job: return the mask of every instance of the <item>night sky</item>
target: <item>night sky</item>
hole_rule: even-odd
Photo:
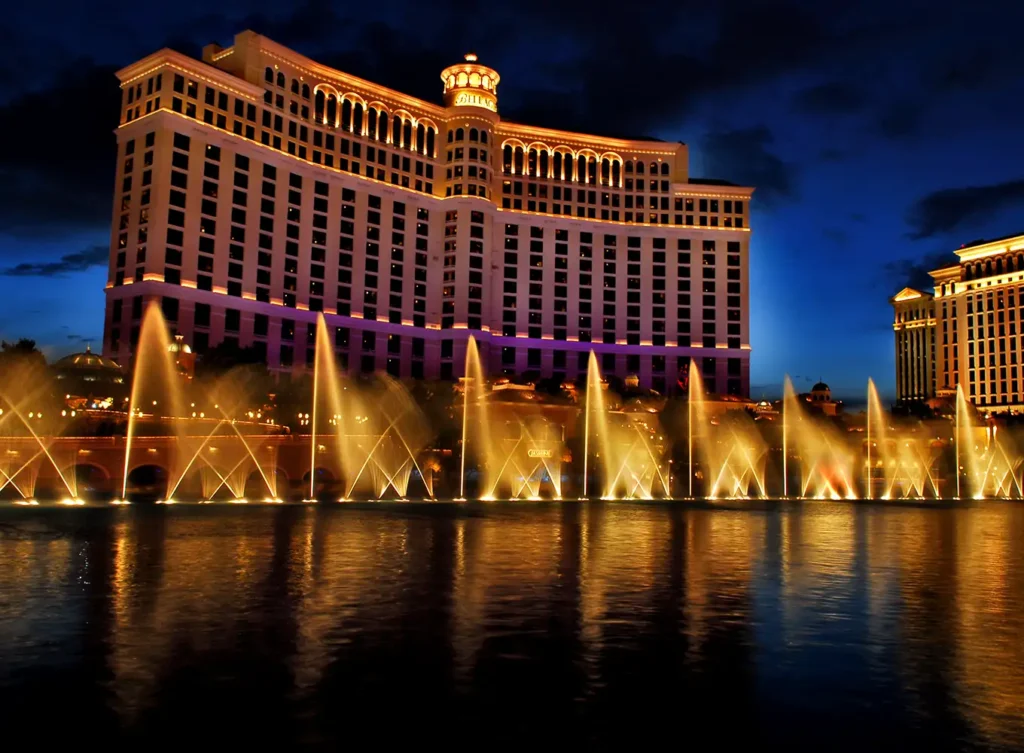
[[[8,8],[0,33],[0,281],[0,338],[33,337],[51,358],[101,341],[119,94],[113,71],[165,45],[197,57],[206,42],[230,45],[236,32],[250,28],[326,64],[440,104],[440,70],[471,50],[500,72],[499,110],[509,120],[615,136],[650,136],[689,144],[692,176],[722,178],[757,187],[752,210],[751,274],[752,396],[777,394],[783,373],[791,374],[799,390],[822,376],[839,396],[857,399],[870,375],[886,396],[894,393],[890,297],[904,284],[927,285],[928,273],[966,241],[1024,232],[1024,150],[1021,145],[1024,73],[1019,37],[1024,20],[1024,3],[978,1],[758,2],[677,0],[633,2],[523,0],[507,6],[494,2],[219,2],[216,11],[195,0],[161,3],[61,2]]]

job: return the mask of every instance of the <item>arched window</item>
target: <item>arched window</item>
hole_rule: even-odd
[[[447,139],[448,143],[452,143],[454,139],[454,132],[450,130],[447,133]]]
[[[299,83],[297,79],[292,79],[291,87],[291,91],[294,95],[299,93]]]
[[[269,66],[265,68],[265,82],[272,84],[274,80],[274,70]]]
[[[488,143],[488,132],[485,130],[481,130],[480,135],[480,141],[483,145]]]
[[[562,169],[563,155],[559,152],[555,152],[552,159],[553,175],[555,179],[559,180],[563,179]]]
[[[621,163],[617,161],[613,161],[611,166],[612,180],[612,187],[621,187],[622,183],[621,178]]]
[[[505,173],[509,173],[511,170],[513,162],[513,147],[507,143],[503,148],[503,169]]]
[[[342,103],[341,112],[341,125],[344,130],[348,131],[352,131],[352,102],[346,98]]]
[[[367,133],[370,138],[376,139],[377,135],[377,122],[378,114],[376,110],[370,107],[367,111]]]
[[[327,98],[326,104],[325,121],[329,127],[334,128],[337,126],[337,97],[332,93]]]
[[[611,162],[605,157],[601,162],[601,179],[602,185],[608,185],[611,178]]]
[[[654,176],[658,175],[658,164],[652,161],[650,164],[650,175]]]
[[[286,80],[283,72],[277,72],[276,83],[278,87],[284,88],[286,84]]]
[[[379,114],[378,119],[378,124],[377,137],[379,141],[386,142],[388,133],[389,119],[388,113],[382,110]]]
[[[402,146],[402,121],[397,115],[392,118],[391,139],[393,144],[397,147]],[[407,140],[404,144],[408,144]]]
[[[355,134],[360,134],[363,132],[364,118],[364,109],[362,104],[357,102],[353,108],[353,122],[352,129]]]
[[[522,147],[516,146],[514,152],[514,161],[513,165],[514,173],[520,175],[524,174],[524,152]]]
[[[317,90],[314,101],[314,112],[315,122],[320,123],[324,122],[324,120],[326,109],[326,98],[323,90]]]
[[[1003,267],[1003,262],[1002,258],[998,258],[996,262],[995,268],[996,274],[1002,274],[1004,270]]]
[[[413,140],[412,135],[412,130],[413,126],[411,121],[404,121],[402,129],[402,146],[407,149],[412,149]]]
[[[582,155],[576,159],[576,179],[578,183],[586,183],[587,163],[587,157]]]
[[[592,185],[598,183],[598,163],[596,158],[590,157],[587,164],[587,171],[588,183]]]
[[[636,163],[636,175],[643,175],[645,171],[644,168],[644,164],[641,160]]]
[[[432,128],[427,129],[426,142],[427,143],[426,154],[431,157],[436,157],[435,148],[436,131]]]
[[[421,153],[426,154],[426,129],[422,124],[418,124],[416,131],[416,148]]]
[[[303,84],[302,87],[301,93],[301,97],[308,100],[310,96],[310,89],[308,84]]]
[[[993,273],[993,266],[991,260],[986,262],[985,269],[986,276],[991,276]]]
[[[662,176],[669,176],[669,167],[667,162],[662,162],[660,170]]]
[[[465,137],[465,133],[463,128],[458,128],[455,133],[455,141],[460,142],[464,141]]]
[[[628,160],[625,164],[625,173],[628,174],[632,174],[633,172],[633,162]]]
[[[538,152],[534,147],[528,150],[527,159],[527,175],[535,178],[538,174],[537,170],[538,168]]]
[[[540,152],[539,159],[539,177],[544,178],[548,178],[550,173],[550,166],[548,151],[544,150]]]
[[[474,142],[478,142],[479,138],[479,131],[475,128],[471,128],[469,131],[469,141]]]

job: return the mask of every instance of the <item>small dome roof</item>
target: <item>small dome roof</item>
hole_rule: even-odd
[[[168,345],[168,352],[175,353],[181,352],[185,354],[191,354],[192,352],[190,346],[186,343],[185,343],[182,335],[176,335],[173,341]]]
[[[814,392],[825,391],[830,391],[829,387],[826,383],[819,381],[818,383],[814,384],[810,391]]]
[[[118,363],[93,352],[88,348],[83,352],[71,354],[60,359],[53,364],[55,368],[63,371],[86,370],[101,370],[121,373],[122,369]]]

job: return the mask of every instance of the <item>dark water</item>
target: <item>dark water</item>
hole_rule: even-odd
[[[661,746],[705,751],[743,742],[792,750],[1010,750],[1024,742],[1024,505],[989,503],[956,508],[817,503],[711,508],[657,505],[567,503],[563,505],[239,507],[0,510],[0,729],[8,743],[30,736],[34,747],[108,740],[152,748],[307,746],[371,748],[439,744],[451,749],[579,748],[624,750]]]

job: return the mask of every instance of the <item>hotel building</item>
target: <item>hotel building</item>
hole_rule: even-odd
[[[746,395],[749,388],[748,253],[750,188],[690,177],[685,144],[601,137],[510,123],[498,117],[498,73],[470,56],[442,71],[443,105],[427,102],[326,67],[247,30],[229,47],[207,46],[200,62],[165,48],[119,71],[122,97],[103,354],[127,364],[147,301],[158,300],[170,327],[199,353],[226,340],[260,349],[271,369],[287,373],[312,363],[316,317],[323,312],[342,365],[351,371],[385,371],[399,377],[450,379],[461,375],[468,337],[475,335],[488,373],[573,379],[582,375],[592,348],[606,374],[638,376],[642,385],[668,393],[691,358],[697,359],[710,391]]]
[[[954,395],[958,383],[971,402],[990,411],[1024,410],[1024,380],[1020,323],[1024,317],[1024,234],[965,245],[956,251],[957,262],[931,272],[935,288],[930,292],[906,288],[890,299],[894,309],[897,393],[898,402],[909,402]]]

